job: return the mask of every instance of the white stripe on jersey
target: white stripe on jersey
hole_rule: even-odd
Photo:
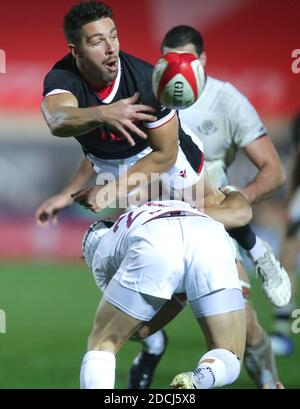
[[[44,98],[48,96],[61,94],[64,93],[70,93],[71,95],[71,92],[67,90],[59,89],[55,89],[46,94]]]
[[[113,88],[110,93],[102,102],[107,104],[111,102],[115,96],[118,90],[120,84],[121,76],[121,67],[120,58],[118,58],[118,72],[117,77],[114,84]]]
[[[146,128],[150,129],[154,129],[158,128],[168,122],[175,116],[176,112],[175,110],[171,110],[171,112],[167,115],[159,120],[154,122],[144,122],[143,124]]]

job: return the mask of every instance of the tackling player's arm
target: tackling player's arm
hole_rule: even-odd
[[[56,224],[57,220],[57,213],[61,210],[73,204],[73,199],[70,195],[75,191],[77,191],[87,185],[95,175],[93,167],[90,161],[84,156],[81,159],[79,164],[69,181],[64,188],[60,193],[50,198],[41,205],[36,212],[36,219],[39,225],[48,226],[49,220]]]
[[[72,137],[84,134],[96,128],[105,123],[109,128],[122,134],[128,141],[131,145],[135,144],[130,132],[134,133],[142,138],[147,138],[146,133],[139,129],[132,121],[156,121],[156,117],[153,115],[154,109],[147,105],[137,104],[139,94],[135,93],[132,97],[120,100],[111,104],[87,108],[79,108],[77,98],[71,93],[65,93],[46,96],[42,103],[41,109],[44,117],[53,135],[61,137]]]
[[[143,158],[138,161],[115,182],[111,182],[103,187],[93,187],[85,189],[73,195],[75,201],[92,210],[97,212],[108,206],[114,202],[119,206],[118,201],[129,194],[133,189],[142,187],[138,173],[142,176],[142,181],[146,185],[154,181],[153,177],[154,173],[157,177],[162,173],[166,172],[173,166],[176,161],[178,152],[178,120],[176,114],[170,121],[158,128],[148,130],[148,136],[149,144],[153,151]],[[107,198],[112,198],[112,202],[108,203]]]
[[[246,188],[238,189],[244,194],[251,204],[256,203],[271,196],[278,188],[282,186],[285,181],[286,177],[284,168],[272,142],[269,136],[265,135],[247,145],[243,148],[245,153],[251,162],[255,165],[258,170],[258,172],[254,180],[245,187]]]
[[[205,168],[204,169],[204,212],[214,219],[224,224],[226,229],[230,229],[243,226],[249,223],[252,218],[252,211],[248,201],[240,192],[224,190],[224,193],[216,188],[211,182]]]

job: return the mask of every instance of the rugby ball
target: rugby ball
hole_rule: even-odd
[[[164,55],[157,63],[154,68],[152,82],[153,91],[156,98],[166,107],[174,109],[185,109],[195,103],[201,94],[205,83],[205,72],[199,60],[192,54],[184,52],[171,52]]]

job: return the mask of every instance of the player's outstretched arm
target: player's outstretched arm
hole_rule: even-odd
[[[255,165],[258,170],[258,172],[254,180],[248,184],[245,188],[239,190],[244,194],[251,204],[256,203],[271,196],[272,194],[282,186],[286,179],[284,167],[270,138],[266,135],[249,144],[244,147],[244,151],[251,162]]]
[[[79,108],[77,99],[72,93],[63,93],[62,94],[46,96],[42,103],[41,109],[44,117],[53,135],[61,137],[68,137],[79,136],[97,128],[103,124],[105,124],[114,131],[124,136],[131,145],[135,144],[131,134],[132,132],[142,138],[146,139],[147,135],[134,124],[135,121],[147,121],[151,122],[156,121],[156,117],[153,115],[154,109],[148,105],[138,104],[139,93],[135,93],[132,97],[120,100],[112,104],[104,105],[88,108]]]
[[[73,199],[71,196],[72,193],[86,186],[95,175],[91,162],[83,156],[81,160],[77,169],[76,169],[68,183],[66,185],[62,192],[50,198],[46,201],[37,209],[35,217],[38,224],[44,226],[48,226],[49,222],[56,223],[57,221],[57,214],[63,209],[73,204]]]

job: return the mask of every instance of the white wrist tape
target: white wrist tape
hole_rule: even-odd
[[[238,191],[235,187],[231,185],[228,185],[224,187],[223,186],[222,191],[226,194],[228,194],[232,192],[236,192]]]

